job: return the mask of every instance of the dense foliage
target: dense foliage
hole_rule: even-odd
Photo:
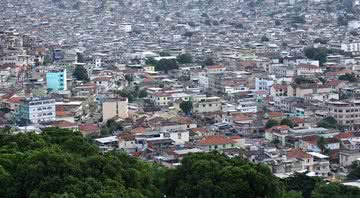
[[[356,82],[358,80],[355,74],[353,73],[349,74],[349,73],[342,75],[337,78],[340,80],[342,80],[352,82]]]
[[[323,119],[318,122],[318,127],[329,128],[337,128],[337,122],[335,118],[331,117],[327,117]]]
[[[100,153],[96,145],[89,139],[83,138],[80,133],[62,129],[50,128],[45,130],[42,134],[26,133],[11,134],[8,130],[0,130],[0,197],[107,197],[121,198],[126,197],[132,198],[151,197],[186,198],[198,197],[207,198],[230,198],[234,197],[259,198],[265,197],[284,198],[321,198],[325,197],[350,198],[360,197],[360,192],[358,188],[348,187],[335,183],[327,184],[317,177],[309,177],[303,174],[297,174],[283,181],[273,176],[269,168],[262,164],[254,164],[238,157],[230,158],[218,153],[211,153],[193,154],[184,158],[180,166],[175,169],[167,169],[148,163],[118,152]]]
[[[84,81],[88,81],[89,79],[88,74],[86,68],[80,65],[79,65],[77,66],[76,66],[73,72],[73,77],[78,80]]]
[[[169,172],[165,181],[166,189],[166,194],[170,197],[225,197],[231,197],[235,198],[240,197],[245,197],[249,198],[256,197],[281,197],[284,195],[283,184],[276,178],[272,174],[269,168],[264,165],[255,165],[238,158],[229,159],[223,155],[217,154],[195,154],[184,159],[181,166]]]
[[[180,109],[186,114],[190,114],[193,108],[193,103],[190,101],[184,101],[180,103]]]
[[[276,120],[270,119],[270,121],[269,119],[265,125],[265,128],[268,129],[273,127],[279,125],[279,122]]]
[[[149,164],[135,159],[123,154],[113,152],[105,154],[100,154],[96,146],[82,137],[80,133],[74,133],[72,131],[52,128],[39,135],[32,133],[11,135],[3,131],[0,137],[0,196],[5,195],[8,197],[117,197],[131,197],[135,198],[144,197],[160,197],[159,187],[155,186],[157,177],[152,174],[157,169]]]

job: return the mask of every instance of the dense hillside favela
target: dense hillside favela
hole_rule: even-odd
[[[360,198],[360,0],[0,0],[0,198],[193,198]]]

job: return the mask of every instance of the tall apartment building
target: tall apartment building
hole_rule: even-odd
[[[329,109],[329,116],[333,117],[337,120],[337,124],[350,130],[355,130],[360,128],[360,100],[349,100],[347,101],[339,101],[327,102],[327,105]]]
[[[47,88],[55,91],[66,90],[67,88],[67,82],[66,69],[63,69],[59,70],[47,72],[46,76]]]
[[[55,121],[56,117],[55,103],[55,99],[51,99],[46,97],[42,97],[40,98],[27,98],[22,101],[16,114],[17,121],[24,124],[33,124],[43,122],[51,121]]]
[[[102,104],[102,110],[103,122],[105,122],[110,119],[115,118],[113,117],[123,118],[123,119],[128,117],[128,98],[119,97],[117,98],[113,98],[105,99]]]

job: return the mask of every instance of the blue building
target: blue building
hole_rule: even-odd
[[[47,88],[52,90],[57,91],[66,90],[67,88],[67,84],[66,69],[62,69],[62,70],[55,71],[51,71],[46,74]]]

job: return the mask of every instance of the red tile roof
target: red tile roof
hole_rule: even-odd
[[[274,126],[270,129],[275,130],[288,130],[289,128],[289,126],[287,125],[277,125],[279,126]]]
[[[311,135],[313,136],[307,136],[302,138],[302,140],[308,143],[315,145],[317,144],[317,141],[319,137],[315,135]]]
[[[342,139],[346,139],[350,138],[354,136],[353,132],[343,132],[345,133],[340,133],[334,137],[340,140]]]
[[[160,92],[156,92],[158,93],[154,93],[153,96],[154,97],[168,97],[172,95],[170,93]]]
[[[235,136],[229,136],[229,138],[234,140],[241,139],[241,136],[237,135],[233,135]]]
[[[277,117],[282,117],[285,115],[281,112],[269,112],[268,114],[270,118]]]
[[[193,131],[191,132],[198,133],[196,132],[202,133],[206,133],[208,130],[205,128],[193,128],[189,130]]]
[[[300,124],[305,123],[304,119],[302,118],[292,117],[294,118],[290,118],[291,122],[294,124]]]
[[[120,135],[119,134],[119,139],[126,141],[134,141],[135,139],[135,135],[128,133],[124,133]]]
[[[287,91],[287,85],[278,84],[275,84],[271,86],[276,90],[280,90],[281,89],[285,91],[286,89]]]
[[[98,126],[95,124],[82,124],[78,126],[80,127],[79,128],[80,132],[88,133],[92,133],[100,131],[99,130]]]
[[[11,97],[11,98],[7,100],[7,102],[12,103],[20,103],[21,101],[22,100],[26,97]]]
[[[64,120],[59,120],[61,121],[55,121],[51,124],[53,127],[66,128],[76,127],[79,126],[75,123]]]
[[[141,134],[146,132],[146,129],[142,127],[137,127],[139,128],[135,128],[131,130],[131,133],[141,133]]]
[[[233,140],[224,136],[220,136],[214,135],[215,136],[210,136],[206,137],[203,139],[198,141],[197,143],[200,145],[216,145],[233,144],[237,142]]]
[[[220,65],[211,65],[206,67],[208,68],[206,69],[219,69],[226,68],[224,66]]]
[[[112,77],[96,77],[98,78],[94,78],[93,81],[111,81],[112,79]]]
[[[307,159],[312,158],[312,155],[309,154],[299,149],[292,149],[288,151],[287,156],[287,157],[292,158],[303,159]]]

